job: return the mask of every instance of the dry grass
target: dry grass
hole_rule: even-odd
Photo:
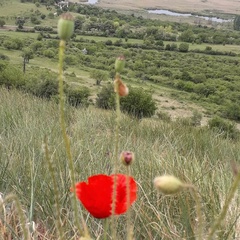
[[[129,9],[134,10],[141,10],[147,8],[172,9],[170,10],[185,12],[201,12],[207,10],[214,11],[218,11],[224,13],[229,13],[238,14],[240,10],[240,6],[239,1],[235,0],[183,0],[160,0],[162,1],[156,0],[141,1],[131,0],[100,0],[98,5],[102,7],[122,9],[129,10]]]

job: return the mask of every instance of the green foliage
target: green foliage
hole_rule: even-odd
[[[230,102],[232,103],[227,103],[225,107],[223,107],[223,109],[222,113],[223,117],[231,119],[231,120],[240,121],[240,107],[238,103]]]
[[[227,120],[225,120],[217,116],[209,120],[208,123],[209,128],[226,138],[237,139],[239,139],[240,133],[236,126],[236,124]]]
[[[115,106],[115,95],[114,91],[113,86],[112,84],[108,84],[102,88],[100,92],[100,93],[97,94],[96,105],[98,108],[107,109],[113,109]]]
[[[21,70],[13,66],[5,61],[0,60],[0,86],[2,85],[8,88],[20,88],[25,85],[25,80],[23,74]]]
[[[48,26],[36,26],[33,28],[37,31],[46,32],[52,32],[53,30],[53,28]]]
[[[0,18],[0,27],[2,27],[6,24],[5,20]]]
[[[0,53],[0,60],[9,60],[9,57],[7,55]],[[1,66],[0,68],[1,70]]]
[[[23,51],[22,56],[27,63],[29,62],[29,60],[34,58],[34,56],[33,52],[30,48],[26,47],[28,48],[24,48]]]
[[[3,42],[3,46],[7,49],[21,50],[23,46],[23,44],[22,40],[15,38],[13,39],[7,39]]]
[[[66,96],[67,102],[71,105],[75,107],[88,107],[89,105],[89,101],[88,99],[90,95],[90,90],[86,87],[69,86],[66,90]]]
[[[41,23],[41,22],[38,18],[37,16],[31,16],[31,20],[30,18],[31,22],[31,23],[36,24],[36,25]]]
[[[129,95],[120,99],[121,107],[122,111],[127,113],[133,116],[138,118],[149,117],[153,116],[155,113],[156,108],[157,110],[156,104],[151,95],[141,88],[134,88],[130,87],[129,90]]]
[[[108,73],[104,72],[106,71],[96,70],[92,70],[90,74],[90,77],[96,80],[96,85],[100,85],[102,81],[106,81],[108,78]]]
[[[240,31],[240,17],[238,14],[236,17],[235,15],[233,26],[234,30]]]
[[[129,90],[129,95],[120,98],[120,102],[121,110],[126,113],[137,118],[151,117],[155,114],[155,110],[157,109],[155,101],[152,98],[151,94],[148,93],[141,88],[134,88],[130,87]],[[101,92],[97,95],[97,98],[96,103],[97,107],[105,109],[111,109],[115,108],[115,93],[114,93],[112,84],[110,84],[102,88]]]
[[[49,58],[53,58],[57,56],[57,54],[56,54],[54,49],[46,49],[48,50],[44,50],[43,53],[44,56]]]
[[[25,19],[20,17],[18,17],[15,22],[15,23],[19,29],[23,29],[23,27],[25,23]]]
[[[47,79],[45,80],[40,82],[36,85],[35,94],[36,96],[49,99],[52,97],[57,95],[58,93],[58,81],[55,79]]]
[[[189,44],[185,43],[180,43],[179,46],[179,48],[178,48],[180,52],[188,52],[189,48]]]
[[[58,95],[58,87],[57,74],[53,73],[50,71],[42,70],[40,73],[37,69],[34,72],[30,72],[25,75],[27,80],[26,81],[25,90],[35,95],[36,96],[49,99],[56,95]]]
[[[181,33],[181,34],[179,38],[180,41],[187,42],[191,43],[194,42],[195,39],[194,34],[192,30],[189,29],[185,31]]]

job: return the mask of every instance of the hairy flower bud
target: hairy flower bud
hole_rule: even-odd
[[[163,175],[165,176],[156,177],[154,180],[154,184],[156,188],[160,191],[165,194],[174,194],[180,191],[184,186],[184,185],[180,180],[173,176],[167,175]]]
[[[125,57],[124,56],[120,56],[116,59],[115,64],[115,71],[118,73],[122,72],[124,68],[125,64]]]
[[[131,165],[134,160],[134,153],[133,153],[129,151],[123,151],[120,156],[120,159],[124,165],[129,166],[127,165]]]
[[[60,18],[58,22],[58,34],[60,38],[60,39],[65,41],[69,40],[73,33],[74,29],[74,23],[73,16],[69,13],[63,13]]]

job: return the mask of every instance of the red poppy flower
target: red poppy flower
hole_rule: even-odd
[[[96,218],[106,218],[111,215],[112,207],[112,198],[113,192],[114,178],[116,177],[117,188],[116,193],[116,200],[115,215],[124,214],[127,210],[127,190],[126,192],[127,184],[127,176],[122,174],[118,174],[108,175],[98,174],[100,175],[95,175],[88,178],[88,182],[80,182],[76,184],[76,194],[78,198],[87,210]],[[137,186],[135,180],[131,177],[129,177],[130,195],[130,206],[136,199]]]

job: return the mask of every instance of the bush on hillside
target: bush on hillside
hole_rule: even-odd
[[[55,79],[46,79],[46,80],[39,83],[36,87],[36,95],[39,97],[46,98],[48,99],[58,94],[58,81]]]
[[[236,124],[227,120],[224,120],[224,119],[217,116],[208,121],[208,124],[209,128],[226,138],[237,139],[239,139],[240,133],[239,135],[239,130],[237,129]]]
[[[224,106],[222,112],[222,116],[229,119],[237,121],[240,121],[240,107],[238,103],[230,102],[232,103],[228,103],[225,107]]]
[[[89,105],[89,101],[88,99],[90,95],[90,91],[87,87],[83,87],[69,86],[66,90],[66,97],[69,104],[75,107],[88,107]]]
[[[107,84],[109,85],[104,86],[99,94],[97,94],[96,104],[98,108],[107,109],[113,109],[115,106],[115,94],[113,90],[113,85],[111,84]]]
[[[130,87],[128,96],[120,98],[120,102],[121,110],[126,113],[137,118],[150,117],[154,115],[157,108],[156,105],[155,101],[153,100],[151,95],[140,88],[134,88]],[[112,84],[109,84],[109,85],[103,88],[102,89],[102,90],[98,95],[96,103],[99,108],[110,109],[116,108],[115,107],[115,95]]]
[[[153,100],[152,95],[148,93],[141,88],[132,88],[130,87],[129,91],[129,95],[121,99],[120,104],[121,102],[121,107],[122,111],[127,113],[135,117],[140,118],[146,117],[150,117],[154,115],[157,108],[156,106],[156,102]]]
[[[1,61],[0,59],[0,85],[2,85],[8,88],[19,88],[23,87],[25,83],[24,76],[21,70],[8,64],[6,61]]]

